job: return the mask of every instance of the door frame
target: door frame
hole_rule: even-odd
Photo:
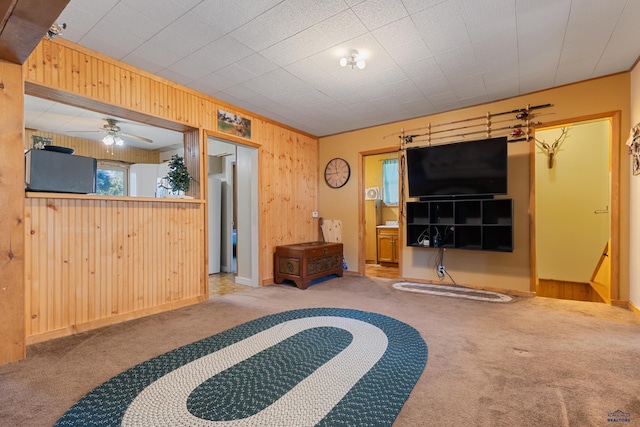
[[[366,273],[366,258],[365,221],[365,160],[367,156],[396,153],[398,154],[399,166],[399,188],[398,221],[398,245],[399,249],[398,258],[398,276],[402,279],[402,261],[404,242],[404,198],[403,189],[404,175],[402,166],[403,162],[401,154],[397,146],[388,147],[364,151],[358,153],[358,163],[360,171],[358,175],[358,215],[359,220],[358,235],[358,270],[363,277]]]
[[[251,167],[247,169],[248,173],[246,179],[249,183],[250,189],[248,197],[251,201],[249,217],[244,221],[245,235],[245,246],[249,247],[249,254],[243,263],[243,272],[244,276],[240,276],[240,251],[237,252],[236,260],[235,283],[256,287],[260,286],[259,255],[259,233],[261,222],[259,215],[259,171],[260,145],[228,135],[223,136],[216,132],[204,131],[204,144],[205,150],[204,155],[207,160],[209,156],[208,147],[209,138],[236,146],[236,171],[238,166],[238,149],[251,149]],[[206,248],[206,267],[208,273],[209,243],[209,218],[207,213],[205,222]],[[208,179],[204,179],[205,189],[207,207],[204,211],[208,212],[208,183]],[[209,175],[208,160],[205,165],[205,177]],[[236,185],[234,185],[234,193],[236,190]]]
[[[610,295],[611,305],[627,307],[626,303],[619,302],[620,290],[620,186],[620,152],[618,148],[620,145],[621,111],[616,111],[559,120],[542,124],[546,128],[602,119],[611,119],[611,137],[609,143],[609,150],[611,158],[611,178],[610,197],[611,201],[610,212],[610,232],[611,244],[609,256],[610,260]],[[532,136],[529,142],[530,176],[530,188],[529,209],[531,213],[530,218],[530,290],[534,295],[536,291],[537,270],[536,249],[536,213],[535,209],[536,193],[535,185],[536,181],[536,161],[535,128]]]

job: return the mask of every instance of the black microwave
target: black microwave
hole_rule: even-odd
[[[73,193],[85,194],[95,193],[96,187],[97,160],[93,158],[45,150],[31,149],[25,153],[25,187],[29,191]]]

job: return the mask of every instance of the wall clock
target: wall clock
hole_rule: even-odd
[[[324,174],[325,180],[328,185],[332,188],[339,188],[345,185],[349,179],[350,175],[350,167],[347,161],[341,158],[334,158],[327,163]]]

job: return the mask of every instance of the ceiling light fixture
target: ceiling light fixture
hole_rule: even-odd
[[[109,132],[102,140],[105,145],[110,146],[114,144],[118,146],[122,146],[124,141],[118,136],[110,133]]]
[[[356,50],[351,50],[345,57],[341,58],[339,62],[342,67],[345,67],[349,66],[353,69],[355,66],[359,69],[364,69],[366,65],[365,61],[360,56],[359,52]]]

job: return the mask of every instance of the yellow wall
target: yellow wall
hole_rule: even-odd
[[[551,108],[539,110],[536,119],[545,122],[568,120],[605,112],[621,111],[621,129],[629,129],[629,101],[630,79],[629,72],[478,106],[326,137],[320,138],[319,168],[323,168],[332,157],[344,157],[352,166],[352,174],[357,175],[361,173],[358,163],[358,153],[369,150],[398,147],[399,139],[390,135],[397,134],[403,129],[417,129],[431,124],[444,123],[484,115],[488,112],[508,111],[529,105],[554,104]],[[531,288],[529,224],[529,143],[509,144],[509,197],[514,199],[514,251],[510,253],[479,252],[459,250],[445,251],[444,264],[458,284],[528,292]],[[319,200],[320,212],[323,217],[341,219],[343,224],[343,241],[350,270],[358,270],[358,264],[352,261],[358,259],[358,235],[361,219],[357,201],[361,196],[358,192],[358,179],[352,179],[343,187],[336,190],[324,185],[319,186]],[[433,267],[435,251],[427,249],[402,247],[402,274],[406,279],[427,280],[438,280]],[[621,218],[621,256],[620,299],[628,298],[628,233],[629,229],[628,212],[628,182],[629,166],[627,162],[621,162],[621,212],[625,213]],[[626,148],[619,147],[622,152],[626,153]]]
[[[563,127],[567,131],[560,143],[552,168],[548,168],[548,156],[537,146],[535,155],[536,165],[536,265],[538,278],[584,283],[588,283],[598,263],[609,238],[610,223],[608,214],[595,214],[595,210],[605,210],[610,204],[609,192],[610,186],[609,152],[610,120],[602,119]],[[551,144],[562,136],[562,127],[537,130],[536,139]]]

